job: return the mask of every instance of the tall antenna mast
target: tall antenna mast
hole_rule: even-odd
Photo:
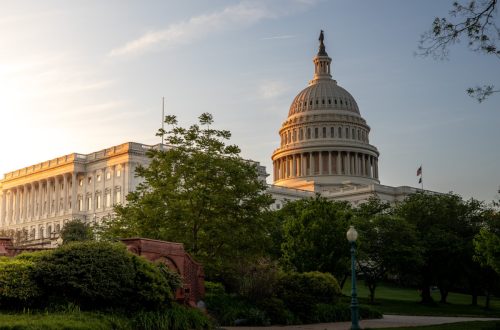
[[[162,115],[161,124],[162,126],[161,143],[162,146],[161,146],[163,149],[164,139],[164,123],[165,119],[164,110],[164,97],[162,97]]]

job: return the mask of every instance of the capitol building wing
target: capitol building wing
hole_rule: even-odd
[[[80,219],[88,223],[97,222],[113,212],[113,205],[124,202],[124,199],[129,192],[133,191],[139,182],[135,175],[135,168],[139,165],[145,165],[149,162],[145,152],[153,146],[130,142],[88,154],[73,153],[11,172],[5,174],[0,183],[0,227],[4,234],[13,234],[17,241],[40,246],[45,244],[50,245],[58,238],[62,226],[68,221],[74,219]]]

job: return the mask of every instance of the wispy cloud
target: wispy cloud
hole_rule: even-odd
[[[261,38],[261,40],[268,40],[285,39],[289,39],[297,37],[294,35],[277,35],[279,36],[274,36]]]
[[[266,99],[270,99],[278,97],[282,95],[287,92],[289,88],[287,84],[281,81],[265,81],[260,84],[259,89],[259,94],[262,98]]]
[[[217,32],[226,29],[253,24],[263,19],[270,18],[274,16],[273,12],[268,8],[260,3],[249,3],[243,2],[236,5],[227,7],[220,11],[209,14],[195,16],[185,21],[171,25],[165,29],[149,32],[137,39],[131,41],[120,47],[113,49],[108,55],[115,56],[135,54],[151,50],[156,46],[168,47],[176,45],[190,43],[211,33]]]

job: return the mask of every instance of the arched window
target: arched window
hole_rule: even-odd
[[[352,132],[351,138],[354,139],[355,139],[355,130],[353,127]]]
[[[361,140],[361,136],[359,128],[357,131],[357,139],[360,140]]]
[[[332,139],[334,136],[334,127],[331,127],[330,131],[330,135]]]
[[[338,127],[338,138],[342,138],[342,131],[341,127]]]
[[[321,137],[326,138],[327,134],[326,131],[326,127],[323,127],[323,136]]]
[[[293,133],[293,141],[294,143],[297,139],[297,132],[294,128]]]
[[[315,129],[315,138],[318,138],[319,136],[319,131],[317,127]]]
[[[349,129],[347,126],[345,129],[345,138],[348,139],[349,137]]]
[[[309,128],[307,128],[307,139],[310,139],[311,137],[311,129]]]
[[[299,132],[299,140],[303,140],[303,129],[301,128]]]

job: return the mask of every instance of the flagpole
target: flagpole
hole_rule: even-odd
[[[421,173],[420,177],[421,181],[421,188],[422,192],[424,190],[423,183],[423,167],[421,163]]]
[[[161,142],[161,146],[163,149],[164,139],[164,123],[165,119],[164,110],[164,97],[162,97],[162,121],[161,119],[162,127],[161,125],[162,129]]]

